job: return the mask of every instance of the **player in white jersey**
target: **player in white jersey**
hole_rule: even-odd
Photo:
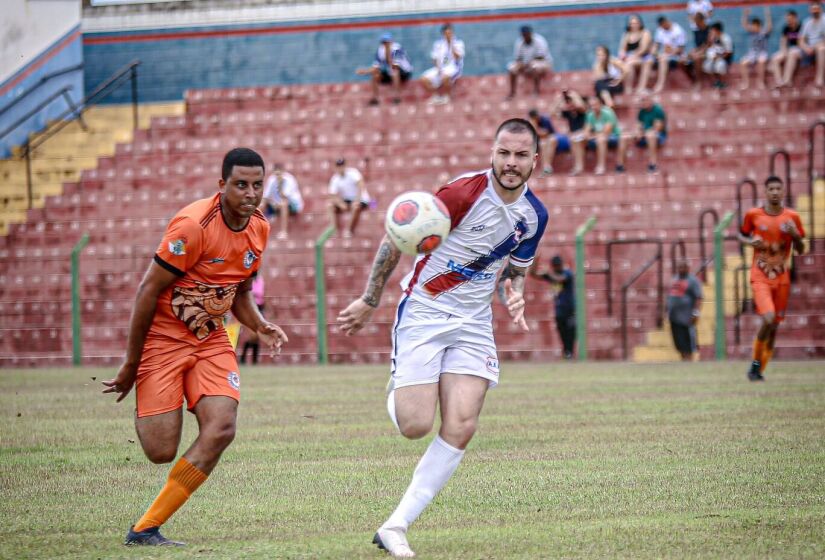
[[[416,467],[412,481],[395,511],[378,530],[373,542],[395,557],[414,557],[405,535],[408,528],[451,477],[477,427],[478,418],[488,389],[498,383],[499,369],[492,329],[491,301],[498,281],[505,282],[508,310],[515,324],[528,331],[524,315],[524,284],[527,268],[531,265],[547,221],[547,211],[526,183],[537,163],[538,138],[533,126],[523,119],[509,119],[496,130],[490,170],[463,176],[438,190],[437,196],[445,203],[451,214],[451,235],[429,256],[420,256],[404,282],[404,294],[399,304],[393,334],[392,370],[387,405],[391,419],[402,434],[409,439],[422,438],[432,430],[437,405],[441,405],[441,429]],[[400,259],[400,253],[385,235],[378,250],[365,292],[340,313],[337,320],[342,331],[351,336],[362,328],[378,305],[386,282]]]

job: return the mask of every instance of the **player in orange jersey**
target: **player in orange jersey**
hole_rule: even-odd
[[[230,310],[242,324],[258,334],[260,340],[277,352],[288,339],[280,327],[265,320],[256,306],[250,289],[269,235],[269,223],[259,210],[264,178],[264,161],[255,151],[237,147],[224,156],[218,194],[186,206],[174,216],[138,289],[130,323],[125,359],[115,378],[104,382],[104,393],[116,393],[120,403],[136,383],[136,430],[146,456],[154,463],[170,463],[177,455],[183,423],[182,407],[185,397],[188,409],[195,414],[199,427],[199,435],[171,470],[168,481],[145,515],[128,531],[125,545],[181,545],[162,536],[158,530],[205,480],[235,436],[240,380],[236,356],[223,327],[223,316]]]
[[[781,179],[772,175],[765,180],[766,202],[763,207],[753,208],[745,214],[739,237],[742,243],[752,246],[754,250],[750,279],[756,310],[763,320],[753,345],[753,361],[747,377],[752,381],[764,381],[763,373],[773,353],[778,326],[784,319],[790,288],[790,277],[788,263],[792,248],[799,254],[803,253],[805,232],[798,214],[794,210],[784,207],[785,187]]]

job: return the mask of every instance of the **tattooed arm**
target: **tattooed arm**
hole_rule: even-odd
[[[525,280],[527,269],[523,267],[517,267],[510,263],[506,267],[501,275],[500,280],[504,284],[505,296],[505,303],[512,318],[514,324],[518,324],[525,332],[530,330],[524,318],[525,302],[523,295]]]
[[[340,330],[349,335],[354,334],[363,327],[379,304],[386,283],[400,260],[401,253],[385,235],[376,254],[368,282],[363,294],[346,308],[339,313],[337,320]]]

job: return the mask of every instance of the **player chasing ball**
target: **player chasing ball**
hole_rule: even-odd
[[[762,323],[753,344],[753,361],[747,375],[750,381],[764,381],[763,373],[773,354],[778,326],[784,320],[790,291],[790,275],[788,263],[792,248],[800,255],[804,252],[804,230],[798,213],[782,205],[785,195],[785,185],[779,177],[771,176],[765,180],[766,202],[764,206],[750,209],[744,217],[739,236],[741,242],[753,247],[753,261],[750,275],[753,297],[757,312],[762,318]]]
[[[387,405],[390,417],[403,436],[412,439],[422,438],[432,431],[437,405],[441,412],[441,427],[415,469],[412,480],[395,511],[378,529],[373,542],[394,557],[414,557],[405,533],[455,472],[477,427],[486,392],[499,382],[499,364],[493,334],[491,301],[498,281],[504,281],[508,313],[524,332],[529,329],[524,317],[524,281],[547,223],[547,211],[526,183],[537,163],[538,137],[530,123],[519,118],[503,122],[495,133],[490,170],[465,175],[440,188],[436,195],[446,207],[451,219],[450,235],[431,253],[417,256],[413,269],[403,281],[404,290],[398,307],[392,334],[391,378],[389,383]],[[379,246],[364,294],[340,312],[337,322],[346,335],[354,335],[367,323],[380,302],[385,285],[400,259],[400,250],[385,236]]]
[[[196,439],[171,470],[167,482],[146,513],[128,530],[125,545],[182,545],[163,536],[158,530],[209,476],[223,452],[234,439],[240,384],[239,370],[235,353],[223,326],[223,316],[230,310],[240,323],[258,334],[259,340],[277,352],[288,339],[280,327],[265,320],[254,301],[251,289],[269,234],[269,223],[258,209],[262,197],[265,163],[255,151],[237,147],[224,156],[218,194],[186,206],[174,216],[140,285],[130,321],[125,359],[115,378],[104,382],[104,393],[116,393],[120,403],[136,384],[135,428],[146,457],[153,463],[170,463],[177,455],[183,424],[182,408],[185,396],[188,410],[195,414],[200,431]]]

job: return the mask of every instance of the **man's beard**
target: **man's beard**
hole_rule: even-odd
[[[528,174],[521,183],[514,187],[509,187],[505,185],[502,181],[500,176],[496,172],[495,166],[491,160],[491,167],[492,173],[494,177],[500,186],[506,190],[511,191],[515,191],[524,186],[531,175],[533,169],[531,168]]]

